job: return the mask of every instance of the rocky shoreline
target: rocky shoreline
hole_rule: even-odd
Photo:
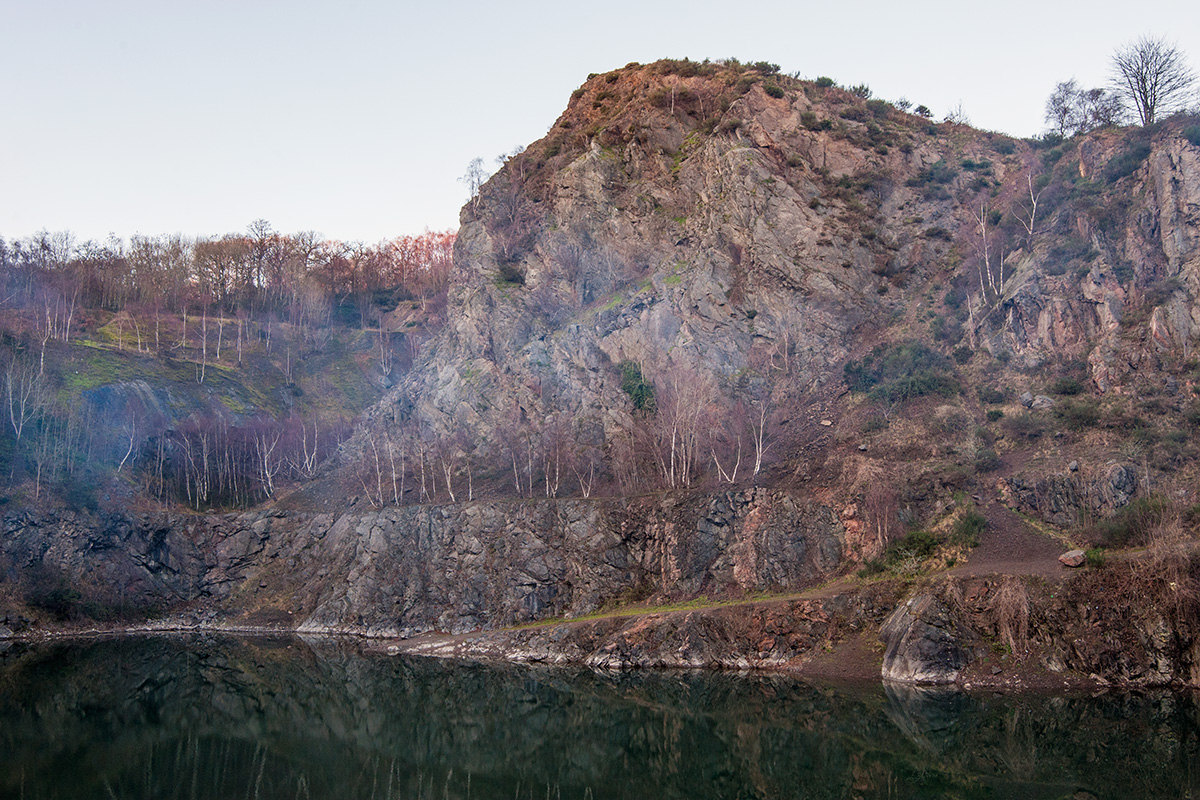
[[[1102,688],[1195,687],[1190,648],[1168,652],[1146,637],[1143,651],[1127,650],[1121,669],[1103,644],[1114,636],[1103,628],[1072,640],[1061,630],[1053,632],[1045,622],[1081,597],[1062,584],[1032,598],[1029,614],[1034,619],[1016,653],[1002,643],[1008,634],[994,614],[978,613],[980,596],[1011,591],[1013,576],[927,581],[919,588],[898,581],[848,582],[801,596],[742,601],[703,607],[623,612],[577,620],[546,621],[520,627],[459,633],[428,632],[403,639],[366,630],[298,628],[275,624],[245,624],[207,614],[176,615],[145,624],[109,627],[38,629],[12,635],[7,641],[34,642],[84,637],[205,633],[258,636],[294,635],[359,641],[366,651],[472,661],[587,667],[596,670],[707,670],[786,673],[816,680],[878,681],[964,690],[1053,691]],[[966,598],[953,609],[946,598]]]

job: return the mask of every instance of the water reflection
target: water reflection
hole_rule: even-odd
[[[1097,797],[1183,797],[1200,788],[1191,770],[1199,751],[1196,700],[1191,694],[1107,695],[1098,698],[976,697],[891,686],[845,687],[815,686],[784,677],[654,673],[597,676],[589,672],[461,665],[430,660],[364,656],[346,645],[207,637],[156,637],[10,648],[0,660],[0,797],[47,798],[626,798],[1071,797],[1083,790]]]

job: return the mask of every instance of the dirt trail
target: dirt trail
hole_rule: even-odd
[[[988,519],[988,526],[980,536],[980,544],[971,550],[966,563],[951,569],[947,574],[962,577],[995,574],[1035,575],[1058,581],[1070,570],[1057,561],[1058,557],[1071,548],[1066,542],[1038,531],[1019,515],[999,502],[989,501],[981,505],[979,509]]]

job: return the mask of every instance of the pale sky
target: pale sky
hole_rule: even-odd
[[[959,102],[975,126],[1027,137],[1041,131],[1044,101],[1056,82],[1074,77],[1086,86],[1103,85],[1113,48],[1146,32],[1174,40],[1200,68],[1200,11],[1193,0],[1142,0],[1136,3],[963,2],[672,2],[621,0],[576,4],[522,0],[503,2],[272,2],[209,0],[0,0],[0,236],[18,239],[40,229],[73,231],[81,238],[169,233],[204,235],[241,231],[262,217],[284,232],[315,230],[330,238],[371,242],[407,233],[454,228],[467,191],[458,178],[476,155],[492,166],[495,156],[543,136],[587,75],[664,57],[764,59],[810,79],[825,74],[846,85],[868,83],[877,97],[925,103],[939,118]]]

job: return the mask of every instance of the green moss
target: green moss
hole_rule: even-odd
[[[623,303],[625,298],[619,293],[615,295],[601,308],[601,312],[609,311],[617,307]]]

